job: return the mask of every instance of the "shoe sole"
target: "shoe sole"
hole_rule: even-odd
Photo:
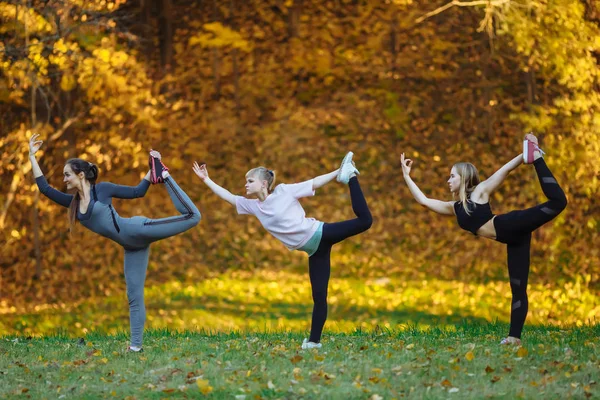
[[[340,164],[340,173],[344,164],[348,162],[349,159],[351,163],[351,161],[353,156],[353,152],[351,151],[347,153]],[[341,182],[339,179],[340,174],[338,172],[338,176],[336,177],[336,181]]]
[[[523,143],[523,159],[525,164],[527,164],[529,163],[527,158],[528,156],[527,140],[524,140]]]
[[[161,168],[160,164],[157,163],[157,159],[151,156],[149,156],[149,165],[151,172],[151,183],[155,184],[160,183],[162,179],[161,172]]]
[[[151,171],[151,183],[155,184],[158,183],[164,183],[164,180],[162,176],[162,171],[167,171],[170,169],[164,165],[160,159],[150,156],[149,163]]]

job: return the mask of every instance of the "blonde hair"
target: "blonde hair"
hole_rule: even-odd
[[[276,177],[275,171],[266,168],[261,166],[250,170],[246,173],[246,177],[253,176],[262,181],[263,180],[267,181],[268,186],[267,188],[269,193],[272,192]]]
[[[469,210],[467,202],[470,198],[471,194],[475,188],[480,182],[478,171],[474,165],[470,163],[466,162],[460,162],[454,165],[454,167],[461,179],[460,178],[459,198],[467,215],[472,214]]]

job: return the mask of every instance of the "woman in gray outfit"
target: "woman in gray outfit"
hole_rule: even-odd
[[[63,169],[64,181],[72,194],[63,193],[51,187],[42,173],[35,156],[43,142],[38,139],[40,135],[34,134],[29,141],[29,156],[34,176],[40,192],[59,205],[69,208],[69,219],[72,227],[77,220],[88,229],[112,240],[121,245],[125,249],[124,262],[124,272],[130,309],[131,344],[127,350],[134,351],[142,350],[143,329],[146,317],[144,301],[144,285],[149,256],[150,244],[154,242],[183,232],[197,225],[201,217],[199,211],[186,194],[181,190],[162,163],[160,153],[151,150],[151,164],[159,166],[158,175],[153,167],[137,187],[124,186],[106,182],[96,183],[98,168],[92,163],[79,159],[69,159]],[[143,197],[148,190],[151,180],[155,183],[164,182],[173,203],[181,215],[159,219],[151,219],[140,216],[129,218],[121,218],[112,207],[112,198],[129,199]]]

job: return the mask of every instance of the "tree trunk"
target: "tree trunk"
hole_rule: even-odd
[[[34,245],[36,262],[35,279],[41,279],[42,271],[41,249],[41,245],[39,237],[40,226],[39,225],[38,214],[39,192],[37,189],[35,192],[33,212],[34,214]],[[36,107],[36,96],[37,88],[35,84],[32,85],[31,104],[31,122],[32,130],[34,130],[36,126],[37,122]]]
[[[213,47],[212,53],[213,57],[213,71],[214,93],[213,97],[216,99],[219,99],[221,95],[220,80],[219,68],[220,62],[219,58],[220,56],[218,48]],[[212,21],[216,22],[219,20],[217,10],[217,0],[213,0]]]
[[[234,84],[234,93],[236,108],[236,114],[239,118],[241,107],[240,101],[239,86],[239,64],[238,59],[239,55],[239,51],[236,47],[232,51],[233,64]],[[230,25],[233,30],[237,30],[238,28],[233,17],[234,13],[236,9],[236,0],[230,0]]]
[[[153,0],[140,0],[141,18],[143,29],[144,36],[143,39],[144,44],[143,49],[146,59],[150,60],[152,55],[152,10]]]
[[[396,71],[397,67],[398,42],[398,34],[397,30],[398,20],[398,15],[396,10],[394,13],[390,21],[391,26],[390,27],[390,42],[391,62],[391,66],[392,78]]]
[[[301,11],[302,0],[293,0],[292,6],[288,12],[288,38],[295,38],[299,36],[299,23],[300,19]]]
[[[41,246],[39,238],[39,223],[34,223],[34,246],[36,258],[36,267],[34,277],[38,279],[41,278],[42,271],[41,254]],[[31,97],[31,129],[34,131],[37,123],[36,107],[37,81],[37,76],[32,76]],[[33,209],[34,217],[34,222],[37,222],[38,208],[39,191],[36,190],[36,194],[34,200],[34,205]],[[25,18],[25,42],[27,49],[29,46],[29,31],[27,22],[29,18]],[[36,74],[30,68],[28,72],[31,74]]]
[[[171,0],[158,0],[159,10],[158,24],[159,32],[160,58],[161,66],[163,73],[169,73],[173,67],[173,13]]]
[[[537,89],[535,79],[535,72],[530,68],[526,74],[525,79],[526,79],[527,93],[528,104],[528,108],[531,109],[532,105],[537,104]]]
[[[34,250],[36,261],[36,270],[34,275],[36,279],[41,279],[42,273],[41,247],[40,234],[39,209],[38,207],[39,203],[39,191],[36,189],[34,197],[34,206],[32,211],[33,215],[34,246]]]

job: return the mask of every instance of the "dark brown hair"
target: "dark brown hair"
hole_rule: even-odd
[[[75,174],[79,175],[83,171],[85,179],[89,181],[91,185],[94,185],[98,176],[98,167],[94,164],[78,158],[68,159],[66,165],[69,165]],[[72,230],[77,220],[77,211],[79,207],[80,199],[79,192],[76,192],[71,202],[69,208],[68,215],[69,223]]]

